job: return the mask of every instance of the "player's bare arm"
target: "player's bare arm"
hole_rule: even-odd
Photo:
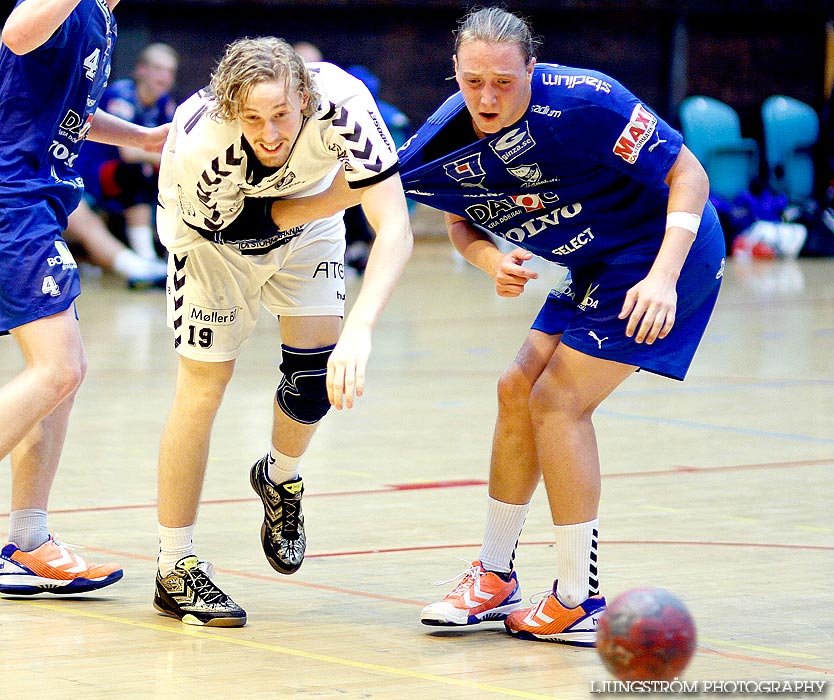
[[[376,235],[371,251],[360,292],[346,320],[339,341],[328,362],[327,389],[330,402],[337,409],[353,407],[354,398],[364,393],[366,365],[371,349],[371,334],[400,277],[411,254],[413,239],[407,207],[399,175],[395,174],[383,181],[361,190],[361,203],[365,214]]]
[[[681,226],[671,225],[667,228],[660,250],[646,278],[629,290],[619,317],[629,319],[626,329],[626,336],[635,338],[635,342],[651,344],[656,340],[666,337],[674,325],[677,302],[676,284],[684,263],[695,238],[695,233]],[[667,212],[686,212],[700,217],[709,195],[709,184],[707,176],[703,168],[691,152],[684,146],[665,179],[670,190]]]
[[[165,124],[152,128],[137,125],[98,109],[95,114],[88,138],[95,141],[112,145],[130,147],[151,153],[161,153],[170,128],[170,124]]]
[[[27,0],[15,8],[10,14],[2,30],[2,41],[12,52],[18,55],[24,55],[42,46],[66,20],[81,0]]]
[[[489,238],[475,229],[465,218],[452,214],[446,213],[445,218],[449,237],[455,247],[468,262],[482,270],[495,280],[496,292],[501,297],[516,297],[522,293],[527,282],[538,277],[538,273],[523,267],[523,263],[533,257],[531,252],[520,249],[515,249],[506,254],[500,251]]]

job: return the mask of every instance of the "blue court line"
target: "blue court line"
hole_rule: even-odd
[[[743,428],[674,419],[638,415],[609,410],[600,408],[595,412],[600,415],[631,420],[690,428],[764,437],[779,439],[799,441],[834,445],[834,439],[789,433],[783,433],[747,428]]]

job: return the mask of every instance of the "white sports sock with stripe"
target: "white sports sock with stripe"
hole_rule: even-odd
[[[554,525],[557,553],[557,569],[559,573],[557,592],[559,601],[567,607],[573,608],[585,601],[588,597],[599,593],[599,586],[597,562],[598,534],[598,518],[588,522],[565,525]]]
[[[276,485],[282,484],[295,478],[299,473],[301,456],[295,457],[288,456],[280,452],[272,445],[268,455],[268,459],[267,472],[270,480]]]
[[[515,552],[526,517],[529,510],[530,504],[512,504],[499,501],[489,496],[484,536],[479,558],[486,570],[501,573],[509,573],[512,569]]]
[[[173,571],[178,561],[184,557],[195,554],[193,539],[195,526],[193,525],[183,527],[173,528],[158,525],[159,546],[158,567],[161,575],[165,576]]]

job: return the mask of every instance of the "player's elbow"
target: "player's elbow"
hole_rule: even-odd
[[[39,46],[43,42],[38,42],[36,37],[25,27],[11,18],[2,29],[2,43],[13,53],[17,55],[24,55],[30,52]]]

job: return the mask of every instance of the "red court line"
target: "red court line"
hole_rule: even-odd
[[[698,646],[698,652],[704,654],[723,657],[736,660],[740,660],[792,669],[823,673],[829,675],[834,675],[834,669],[817,667],[789,662],[754,657],[709,649]]]
[[[615,478],[641,476],[663,476],[671,474],[737,471],[767,469],[794,468],[827,464],[834,464],[834,458],[828,459],[801,460],[789,462],[759,463],[705,467],[676,466],[669,469],[650,471],[638,471],[604,474],[602,478]]]
[[[602,479],[653,476],[664,476],[689,473],[702,473],[744,470],[790,468],[834,463],[834,458],[828,459],[802,460],[791,462],[759,463],[710,467],[696,467],[680,466],[652,471],[638,471],[603,474]],[[428,490],[447,488],[456,488],[487,485],[488,481],[475,479],[456,480],[387,485],[379,488],[304,494],[306,498],[339,497],[393,493],[401,491]],[[140,509],[156,509],[156,502],[139,504],[111,505],[49,510],[53,514],[65,514],[135,510]],[[200,505],[224,505],[257,501],[256,496],[236,499],[213,499],[200,501]],[[9,512],[0,513],[0,517],[9,517]]]
[[[401,491],[440,489],[487,485],[488,481],[471,479],[467,480],[457,480],[388,485],[379,488],[345,491],[310,493],[305,493],[305,498],[337,497],[391,493]],[[158,505],[154,503],[97,506],[66,509],[49,509],[50,514],[69,514],[91,512],[102,512],[144,509],[155,509]],[[209,499],[200,501],[200,505],[224,505],[259,501],[258,497],[246,497],[234,499]],[[9,513],[0,513],[0,517],[9,517]]]

